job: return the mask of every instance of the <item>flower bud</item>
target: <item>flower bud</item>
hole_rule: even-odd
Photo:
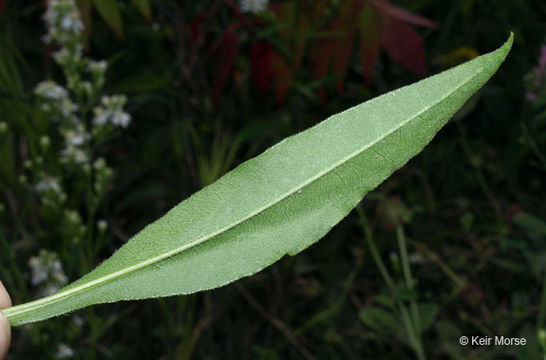
[[[97,222],[97,227],[100,233],[104,233],[106,230],[108,226],[108,224],[106,220],[102,219],[98,221]]]
[[[46,135],[42,135],[40,139],[40,146],[45,150],[49,148],[50,144],[50,138]]]
[[[0,136],[2,136],[6,134],[8,129],[8,126],[6,122],[4,121],[0,121]]]
[[[544,329],[539,329],[537,333],[537,337],[540,345],[541,345],[542,348],[546,350],[546,330]]]

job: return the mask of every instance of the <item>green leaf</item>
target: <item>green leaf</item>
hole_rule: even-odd
[[[434,322],[438,314],[439,310],[439,306],[434,303],[419,303],[418,306],[418,311],[420,322],[420,327],[422,332],[428,329]]]
[[[258,156],[242,164],[218,180],[179,204],[158,220],[148,226],[90,273],[51,296],[3,310],[13,326],[55,316],[93,304],[191,293],[218,287],[258,272],[287,254],[294,255],[316,242],[351,211],[368,191],[373,189],[422,149],[448,120],[495,72],[510,50],[513,38],[512,34],[506,44],[496,51],[414,84],[388,93],[336,115],[301,133],[287,138]]]
[[[516,224],[524,230],[525,230],[530,237],[538,241],[543,241],[546,237],[546,222],[545,222],[539,218],[524,212],[520,212],[514,216],[513,221]]]
[[[94,0],[93,3],[103,19],[104,19],[116,34],[121,38],[123,37],[123,25],[121,16],[118,4],[116,0]]]
[[[150,20],[151,18],[151,10],[149,0],[132,0],[133,5],[136,6],[141,13],[145,18],[145,19]]]
[[[402,328],[399,320],[397,320],[393,314],[381,308],[377,307],[368,307],[363,309],[359,311],[359,316],[363,323],[372,329],[378,332],[385,334],[400,334]]]

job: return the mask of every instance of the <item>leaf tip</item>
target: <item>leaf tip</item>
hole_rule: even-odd
[[[511,50],[514,38],[514,34],[511,30],[509,37],[505,43],[503,44],[499,50],[501,50],[500,52],[502,53],[503,57],[506,57],[510,51]]]
[[[496,50],[490,53],[490,58],[492,62],[492,64],[496,64],[492,67],[493,73],[494,73],[505,59],[511,50],[513,42],[514,36],[513,32],[510,32],[509,38],[506,41],[503,45]]]
[[[508,48],[508,52],[511,48],[513,43],[514,38],[514,34],[513,31],[510,31],[510,34],[508,39],[504,45],[505,46]]]

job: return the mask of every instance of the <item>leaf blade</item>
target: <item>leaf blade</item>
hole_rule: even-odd
[[[132,0],[133,5],[138,8],[138,9],[147,21],[151,20],[151,8],[149,0]]]
[[[286,254],[293,255],[317,241],[350,212],[367,192],[375,187],[422,149],[465,101],[490,78],[507,55],[512,43],[512,36],[500,49],[430,78],[381,96],[336,115],[301,133],[283,140],[257,157],[244,163],[214,183],[188,198],[134,237],[111,257],[86,276],[46,298],[7,309],[3,311],[13,325],[40,320],[93,304],[123,300],[182,294],[218,287],[261,270]]]
[[[101,16],[108,24],[116,34],[119,38],[123,38],[123,23],[120,12],[118,3],[113,0],[94,0],[93,3],[97,10]]]

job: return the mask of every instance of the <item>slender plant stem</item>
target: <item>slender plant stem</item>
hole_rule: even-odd
[[[404,233],[402,224],[398,223],[396,227],[396,230],[401,259],[402,263],[402,267],[407,288],[410,290],[414,290],[414,284],[408,259],[406,241]],[[421,334],[421,328],[420,319],[418,311],[417,303],[414,297],[412,297],[410,304],[411,313],[412,317],[412,321],[413,327],[415,331],[416,345],[416,352],[421,354],[424,358],[422,347]]]
[[[411,306],[412,310],[412,317],[410,317],[404,303],[396,299],[396,303],[405,326],[410,343],[416,354],[419,360],[424,360],[426,359],[422,345],[420,334],[419,320],[416,301],[412,300]],[[356,208],[374,261],[393,295],[395,291],[394,282],[381,258],[374,241],[373,236],[369,227],[369,223],[362,208],[361,203]],[[413,285],[405,244],[405,238],[403,232],[402,225],[397,225],[397,233],[400,247],[404,273],[408,288],[412,289]]]
[[[407,249],[405,237],[402,225],[399,223],[396,227],[397,238],[400,251],[402,264],[402,268],[404,275],[406,286],[409,290],[414,290],[414,284],[412,276],[407,253]],[[410,304],[411,308],[412,316],[413,323],[417,334],[421,333],[419,316],[417,306],[415,299],[412,299]]]
[[[372,234],[369,225],[369,223],[362,208],[361,203],[356,208],[359,215],[362,226],[364,230],[365,236],[373,258],[381,274],[391,291],[393,291],[395,287],[394,282],[387,269],[378,251]]]
[[[466,281],[460,277],[440,258],[436,253],[432,251],[423,243],[409,240],[409,243],[415,247],[426,256],[435,263],[436,263],[439,268],[456,284],[457,288],[462,288],[466,286]]]
[[[420,338],[416,333],[414,329],[414,326],[406,308],[402,302],[398,302],[398,306],[401,313],[402,319],[406,328],[410,342],[419,360],[426,360],[426,359]]]

